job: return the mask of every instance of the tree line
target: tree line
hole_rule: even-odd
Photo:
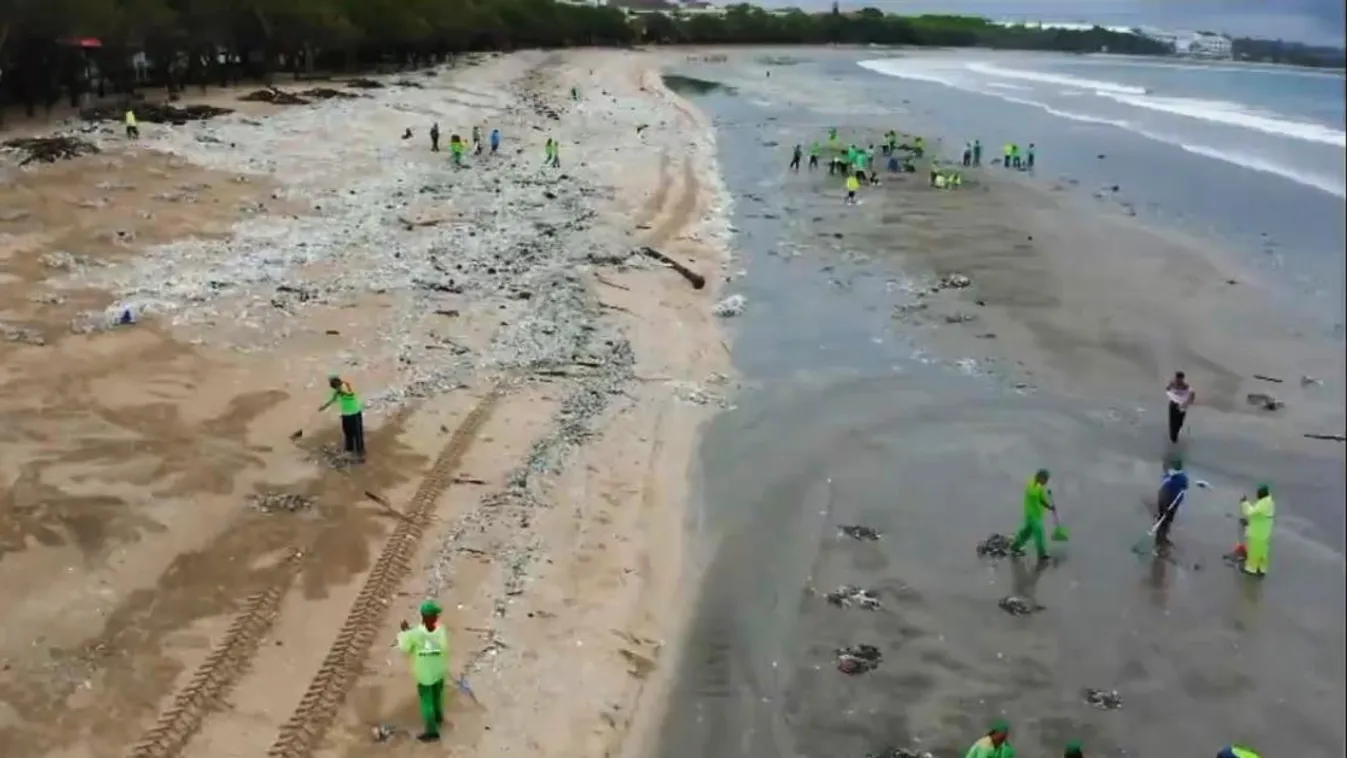
[[[1101,29],[1069,30],[997,25],[981,18],[945,15],[897,16],[869,8],[855,12],[772,12],[746,4],[729,6],[717,14],[666,10],[643,11],[554,0],[0,0],[0,106],[22,102],[30,113],[68,98],[74,105],[86,94],[101,96],[164,85],[172,92],[190,86],[226,85],[252,79],[266,81],[282,71],[300,77],[318,71],[349,71],[377,66],[412,67],[436,63],[458,53],[517,49],[654,44],[870,44],[1152,54],[1169,53],[1163,43],[1140,36]]]

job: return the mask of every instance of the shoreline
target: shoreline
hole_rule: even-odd
[[[4,380],[19,434],[5,442],[11,514],[42,515],[49,527],[18,520],[0,558],[13,624],[1,638],[4,741],[34,756],[112,756],[141,741],[144,756],[263,754],[271,744],[289,755],[359,756],[406,738],[417,722],[405,665],[382,648],[423,595],[440,596],[455,648],[451,669],[463,667],[482,706],[455,698],[446,743],[480,756],[515,752],[588,758],[596,750],[634,750],[657,712],[685,584],[683,531],[699,429],[733,380],[712,306],[729,257],[725,194],[707,121],[659,81],[662,55],[584,50],[508,55],[359,100],[308,106],[248,106],[235,115],[178,127],[143,126],[142,146],[126,149],[112,124],[97,130],[104,154],[14,174],[7,194],[23,213],[0,224],[6,289],[26,295],[2,320],[45,337],[43,345],[7,344]],[[350,377],[367,398],[370,462],[354,469],[340,464],[334,431],[305,408],[321,401],[320,377],[335,369]],[[506,127],[506,154],[457,173],[423,144],[431,120],[447,134],[481,120]],[[23,482],[62,491],[95,481],[107,495],[33,513]],[[653,245],[707,276],[703,292],[628,250]],[[551,132],[563,142],[559,171],[541,167],[541,141]],[[110,318],[129,307],[137,323],[113,328]],[[272,501],[294,503],[295,513],[266,510]],[[317,741],[305,724],[331,723]],[[296,427],[306,432],[298,445],[283,442]],[[37,265],[45,250],[72,253]],[[50,652],[28,652],[35,633]],[[376,742],[369,730],[383,723],[391,730]],[[38,410],[63,406],[62,422]],[[369,643],[369,658],[344,651]],[[405,124],[415,143],[395,139]],[[88,333],[67,337],[72,321]]]
[[[1340,743],[1342,597],[1341,445],[1302,440],[1297,425],[1315,417],[1331,430],[1341,422],[1340,368],[1319,385],[1298,386],[1297,374],[1341,354],[1311,335],[1275,335],[1282,322],[1259,297],[1256,275],[1227,297],[1225,271],[1243,275],[1224,251],[1132,218],[1083,213],[1049,192],[969,171],[960,190],[931,191],[920,172],[862,190],[860,207],[845,207],[839,180],[785,170],[791,148],[832,126],[877,135],[910,122],[866,107],[890,92],[854,84],[825,63],[774,70],[769,81],[747,54],[721,65],[674,69],[728,87],[701,100],[720,130],[723,170],[734,193],[744,275],[726,288],[748,301],[735,326],[735,359],[745,379],[734,410],[717,418],[704,443],[709,502],[724,504],[712,529],[722,537],[692,627],[660,756],[863,755],[897,747],[960,755],[993,717],[1009,718],[1020,751],[1057,755],[1068,740],[1083,739],[1090,754],[1200,752],[1229,739],[1231,718],[1244,725],[1238,737],[1266,752],[1320,753]],[[1151,525],[1148,503],[1167,455],[1160,387],[1176,365],[1199,379],[1200,405],[1178,447],[1191,474],[1208,483],[1183,506],[1169,559],[1138,558],[1129,547]],[[977,560],[973,547],[990,534],[1015,530],[1025,476],[1046,465],[1072,533],[1060,563],[1036,573],[1021,563]],[[1276,574],[1260,584],[1244,580],[1221,561],[1237,534],[1237,498],[1264,479],[1274,482],[1280,504]],[[874,672],[846,677],[835,670],[837,648],[861,643],[880,646],[884,660]],[[844,585],[874,591],[881,609],[838,608],[819,595]],[[1117,689],[1126,705],[1103,714],[1080,701],[1083,687]],[[1043,612],[1014,619],[997,604],[1010,594],[1039,602]],[[1285,694],[1296,723],[1258,716],[1265,703]],[[1243,395],[1263,391],[1288,403],[1274,413],[1248,405]],[[837,534],[846,523],[874,527],[883,537],[871,543]],[[794,94],[817,91],[826,79],[830,97],[802,104]],[[940,287],[946,273],[966,274],[969,287]]]

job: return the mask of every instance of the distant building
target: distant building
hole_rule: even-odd
[[[1186,46],[1179,53],[1194,57],[1216,59],[1230,59],[1232,55],[1232,40],[1222,35],[1198,32],[1186,41]]]

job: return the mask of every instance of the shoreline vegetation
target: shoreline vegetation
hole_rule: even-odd
[[[248,80],[270,83],[277,74],[320,79],[320,73],[416,68],[441,63],[458,53],[586,46],[681,45],[787,45],[842,44],[976,48],[1166,56],[1173,52],[1167,43],[1143,35],[1100,28],[1066,29],[1002,25],[977,16],[888,14],[871,7],[842,13],[835,3],[830,12],[771,11],[748,4],[731,5],[713,12],[694,12],[657,0],[643,0],[644,7],[596,6],[546,0],[497,0],[475,3],[452,0],[266,0],[243,4],[187,3],[182,0],[141,0],[133,4],[106,0],[57,0],[40,4],[24,4],[0,16],[0,108],[20,104],[30,118],[64,99],[76,108],[96,96],[129,95],[143,88],[165,87],[171,95],[190,87],[230,86]],[[1343,51],[1265,40],[1235,39],[1235,59],[1343,69]]]

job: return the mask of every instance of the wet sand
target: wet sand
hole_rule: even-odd
[[[0,744],[22,756],[207,756],[416,754],[589,756],[615,753],[638,738],[642,705],[654,700],[666,644],[678,624],[686,470],[729,361],[711,310],[726,259],[724,205],[707,122],[661,86],[654,57],[614,51],[484,57],[450,70],[399,75],[360,98],[289,107],[237,103],[238,90],[209,96],[238,114],[178,127],[143,124],[140,143],[128,146],[111,123],[88,135],[104,152],[53,166],[0,168],[0,267],[4,433],[0,437],[0,604]],[[446,606],[456,672],[465,672],[477,699],[453,698],[445,747],[409,742],[419,726],[406,666],[386,646],[426,595]],[[348,377],[367,400],[368,464],[343,465],[335,418],[317,415],[329,371]],[[425,136],[437,120],[446,142],[475,123],[504,130],[504,153],[456,172]],[[708,275],[705,291],[628,251],[652,244]],[[561,169],[541,165],[545,137],[561,140]],[[289,499],[297,511],[268,511],[265,504]],[[128,308],[137,323],[116,325]]]
[[[864,190],[860,208],[845,208],[837,179],[785,172],[790,145],[819,137],[830,124],[874,140],[923,104],[883,107],[889,95],[841,80],[797,51],[795,65],[769,64],[747,52],[719,65],[682,64],[677,71],[734,87],[695,99],[716,121],[722,167],[736,202],[737,244],[748,272],[727,288],[748,300],[734,337],[735,359],[750,386],[712,426],[703,449],[705,519],[701,537],[711,556],[663,734],[660,756],[861,756],[889,745],[959,756],[994,717],[1008,717],[1022,754],[1055,755],[1070,738],[1084,739],[1089,755],[1205,755],[1234,740],[1269,754],[1334,755],[1344,739],[1343,458],[1341,444],[1305,440],[1303,432],[1342,432],[1342,345],[1319,339],[1259,294],[1270,285],[1219,248],[1117,213],[1089,212],[1048,185],[984,168],[957,192],[931,191],[922,172]],[[1211,486],[1194,491],[1178,520],[1172,558],[1138,557],[1130,548],[1144,533],[1165,455],[1163,381],[1175,369],[1187,370],[1201,397],[1179,447],[1192,474]],[[979,561],[973,547],[990,533],[1014,530],[1025,479],[1046,465],[1071,535],[1058,564],[1038,573],[1019,563]],[[1265,582],[1248,581],[1220,560],[1237,538],[1236,499],[1264,479],[1273,482],[1280,504],[1273,573]],[[851,678],[835,670],[834,647],[877,644],[885,656],[877,671]],[[836,609],[819,595],[845,584],[875,589],[885,609]],[[1084,687],[1120,691],[1122,710],[1096,711],[1080,695]],[[1010,617],[996,602],[1015,593],[1045,606],[1029,617]],[[854,522],[885,533],[877,543],[839,537],[836,527]],[[1287,405],[1271,414],[1245,401],[1254,392],[1270,393]],[[967,289],[940,289],[939,279],[952,272],[970,277]]]

